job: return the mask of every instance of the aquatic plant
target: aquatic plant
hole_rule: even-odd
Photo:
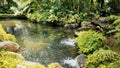
[[[100,49],[98,48],[102,48],[105,47],[106,43],[105,42],[105,37],[100,33],[94,31],[88,30],[90,31],[86,31],[80,32],[80,33],[76,39],[77,44],[79,48],[79,53],[83,53],[88,54],[94,52],[94,51]]]

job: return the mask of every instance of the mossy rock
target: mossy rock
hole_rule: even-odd
[[[52,63],[48,65],[48,68],[64,68],[58,63]]]
[[[43,65],[39,63],[32,62],[28,61],[25,61],[24,57],[20,54],[12,52],[6,51],[0,51],[0,68],[64,68],[58,63],[52,63],[47,66],[49,67],[46,67]]]
[[[16,39],[15,36],[10,34],[7,34],[4,30],[1,24],[0,25],[0,41],[9,41],[7,40],[12,41],[14,41],[15,43]]]
[[[109,65],[110,64],[120,59],[119,55],[116,53],[110,50],[105,50],[101,48],[100,49],[94,52],[94,53],[87,56],[87,68],[107,68]]]
[[[32,63],[31,61],[31,64],[28,64],[28,62],[24,60],[24,59],[17,55],[13,53],[6,51],[8,52],[2,51],[0,53],[0,68],[14,68],[18,67],[23,68],[21,67],[30,68],[44,68],[46,67],[38,63]],[[29,61],[29,63],[30,63],[30,62]]]
[[[93,53],[94,51],[100,49],[98,48],[102,48],[105,47],[106,43],[105,42],[105,37],[100,33],[94,31],[88,30],[90,31],[84,31],[79,33],[78,37],[76,39],[77,44],[79,48],[79,53],[90,54],[88,53]]]

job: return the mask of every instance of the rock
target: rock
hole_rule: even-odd
[[[98,22],[102,23],[106,23],[110,21],[109,20],[107,17],[99,17],[98,20]]]
[[[78,27],[79,25],[75,23],[71,24],[66,24],[63,26],[67,29],[74,29]]]
[[[21,55],[22,54],[11,52],[9,52],[10,54],[15,55],[24,60],[26,59]]]
[[[64,68],[58,63],[50,63],[52,64],[48,65],[48,68]]]
[[[92,26],[91,22],[87,21],[83,21],[82,23],[81,21],[81,28],[77,30],[88,30],[93,28],[93,24]]]
[[[3,41],[5,42],[0,42],[0,49],[5,49],[12,52],[17,52],[18,51],[20,47],[19,44],[16,43],[11,41]]]
[[[80,67],[81,68],[86,68],[86,55],[82,54],[78,55],[76,58],[78,63]]]

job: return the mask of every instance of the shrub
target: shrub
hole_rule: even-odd
[[[94,31],[89,30],[91,31],[85,31],[81,32],[77,38],[76,37],[76,41],[78,45],[78,46],[80,49],[79,48],[79,53],[85,53],[86,54],[91,53],[96,50],[97,50],[102,47],[104,47],[106,43],[105,42],[105,37],[100,33],[98,33]]]
[[[101,68],[103,67],[104,68],[108,67],[106,66],[113,62],[119,59],[119,56],[117,55],[118,54],[110,50],[105,50],[101,48],[100,49],[94,52],[94,53],[87,56],[87,67],[95,66],[92,68],[98,68],[96,67]]]
[[[112,63],[111,62],[108,66],[108,68],[119,68],[120,66],[120,60],[117,61]]]
[[[7,34],[2,27],[1,23],[0,25],[0,41],[9,41],[7,40],[14,41],[15,43],[16,40],[14,36],[15,35]]]

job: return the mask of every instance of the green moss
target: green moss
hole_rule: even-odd
[[[118,60],[119,60],[119,56],[117,55],[118,54],[110,50],[105,50],[101,48],[101,49],[98,50],[94,52],[94,53],[87,56],[87,67],[91,67],[91,66],[94,68],[108,68],[106,67],[110,65],[109,64],[114,62]],[[95,67],[93,67],[93,66],[94,66]]]
[[[43,65],[39,63],[29,62],[31,61],[25,61],[19,54],[11,52],[5,51],[0,51],[0,68],[54,68],[58,67],[59,68],[63,68],[60,64],[56,63],[52,63],[47,66],[49,67],[46,67]]]
[[[30,64],[32,65],[28,64],[28,62],[23,59],[19,56],[13,53],[2,51],[0,53],[0,68],[16,68],[18,66],[29,68],[46,68],[42,65],[37,63],[35,64]]]
[[[6,33],[2,27],[1,23],[0,26],[0,41],[9,41],[7,40],[12,41],[14,41],[15,43],[16,40],[14,35],[8,34]]]
[[[79,48],[79,53],[83,53],[88,54],[94,52],[96,50],[97,50],[102,47],[105,47],[106,43],[105,42],[105,37],[100,33],[98,33],[94,31],[89,30],[91,31],[85,31],[81,32],[77,38],[76,37],[76,41],[78,45],[78,46],[80,49]]]

